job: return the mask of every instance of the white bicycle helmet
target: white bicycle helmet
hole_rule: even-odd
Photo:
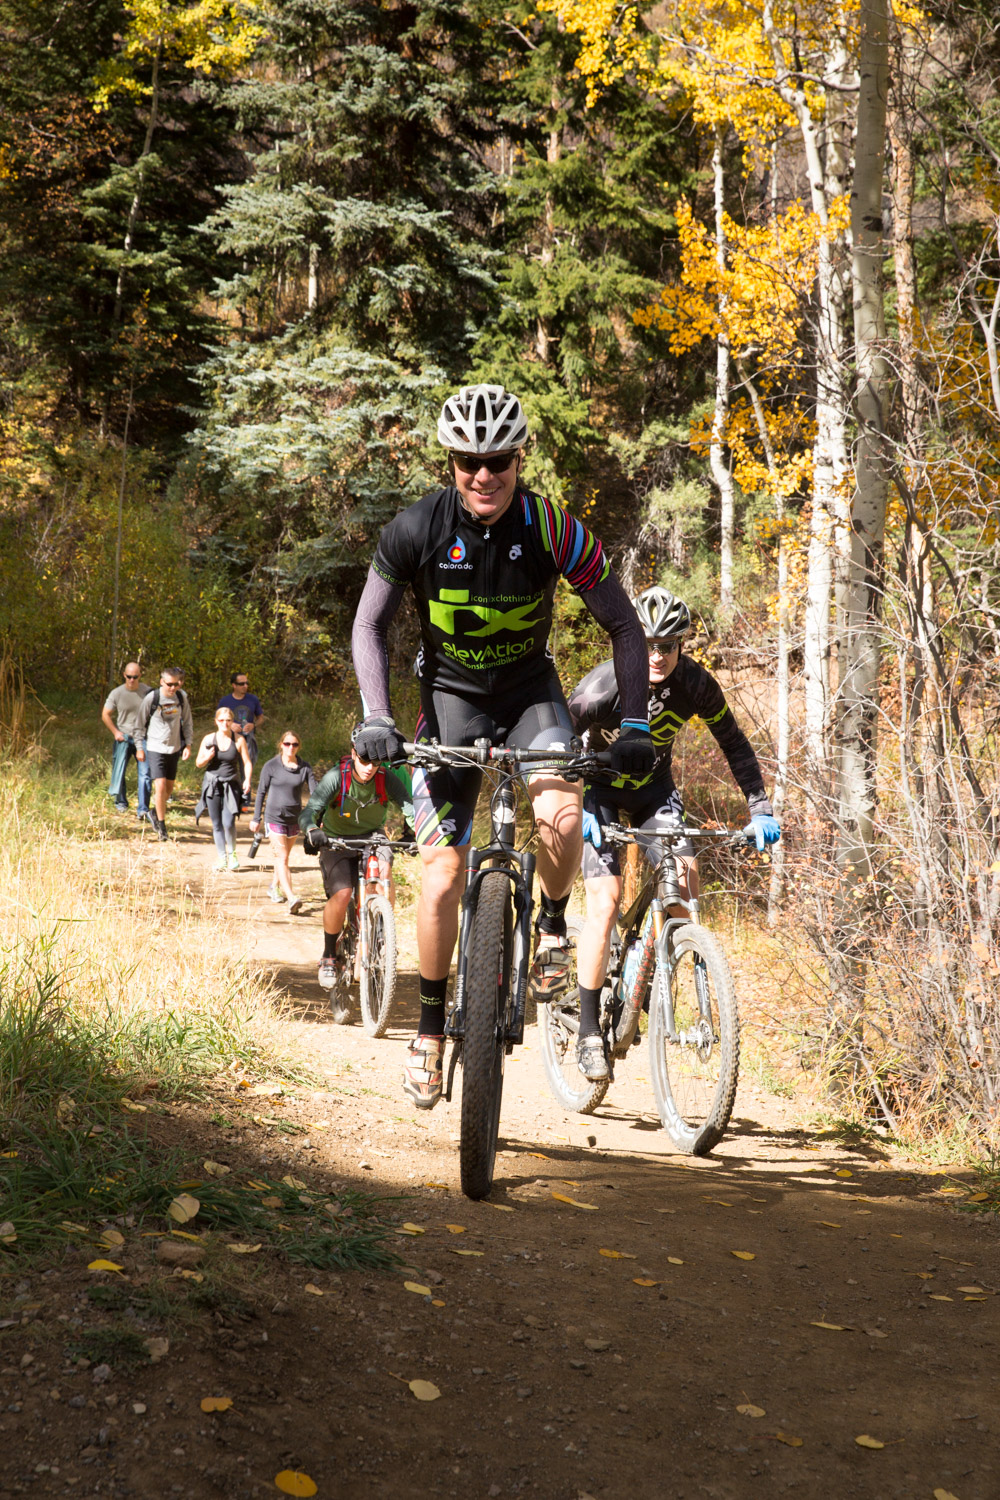
[[[506,452],[521,447],[529,435],[519,399],[499,385],[479,384],[465,387],[445,401],[439,420],[437,431],[438,440],[445,447],[455,452],[484,455]]]
[[[685,634],[691,629],[691,616],[688,606],[663,587],[653,586],[635,597],[632,601],[647,640],[659,640]]]

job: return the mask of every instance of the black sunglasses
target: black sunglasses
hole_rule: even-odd
[[[655,654],[666,655],[670,654],[682,644],[683,637],[677,636],[658,640],[647,640],[647,649],[649,654]]]
[[[465,474],[474,474],[484,467],[492,474],[497,475],[508,469],[517,459],[517,450],[505,453],[490,455],[475,455],[453,452],[451,456],[455,466]]]
[[[284,747],[288,747],[295,748],[299,747],[300,742],[296,741],[286,741],[281,742]]]

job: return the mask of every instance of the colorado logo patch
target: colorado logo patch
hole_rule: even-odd
[[[447,557],[453,563],[460,563],[464,561],[466,556],[466,549],[462,540],[458,536],[448,549]]]

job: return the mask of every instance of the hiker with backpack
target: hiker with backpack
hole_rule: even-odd
[[[392,769],[358,758],[352,733],[352,750],[323,776],[299,819],[307,852],[319,855],[327,901],[323,913],[324,951],[318,973],[318,983],[326,991],[335,989],[344,960],[339,950],[339,941],[353,890],[358,880],[360,857],[329,848],[329,839],[357,839],[380,829],[386,821],[390,803],[400,810],[406,828],[412,821],[411,795],[405,781]],[[380,854],[380,877],[390,881],[391,855]]]
[[[147,762],[153,785],[153,821],[160,841],[167,841],[166,806],[174,787],[179,761],[188,759],[193,738],[193,720],[189,700],[180,685],[181,675],[178,669],[169,667],[162,670],[159,686],[145,697],[138,711],[135,732],[136,758],[140,763]]]

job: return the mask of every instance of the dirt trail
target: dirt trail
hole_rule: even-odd
[[[273,1306],[251,1321],[223,1317],[173,1335],[169,1357],[135,1377],[93,1386],[91,1372],[67,1373],[57,1340],[3,1347],[0,1498],[17,1493],[166,1497],[267,1496],[280,1469],[309,1473],[322,1500],[436,1495],[473,1500],[530,1493],[550,1500],[718,1500],[754,1496],[995,1499],[1000,1493],[996,1225],[956,1211],[951,1178],[920,1169],[879,1144],[856,1149],[804,1127],[793,1103],[741,1086],[729,1137],[707,1161],[675,1156],[654,1111],[643,1045],[594,1118],[567,1116],[547,1092],[534,1027],[507,1067],[496,1190],[489,1204],[465,1201],[458,1187],[456,1103],[417,1117],[398,1087],[403,1045],[416,1013],[412,924],[402,924],[402,990],[393,1030],[383,1042],[329,1023],[316,984],[320,888],[315,866],[299,853],[297,884],[315,897],[310,916],[292,918],[266,900],[267,861],[233,876],[205,877],[210,858],[205,838],[187,835],[147,858],[180,861],[192,885],[244,932],[253,960],[274,969],[296,1009],[287,1029],[330,1088],[305,1091],[279,1109],[310,1132],[292,1137],[253,1123],[230,1089],[217,1094],[216,1126],[206,1108],[175,1110],[155,1128],[224,1163],[409,1195],[400,1215],[424,1231],[398,1241],[409,1270],[374,1276],[281,1269]],[[88,1278],[82,1267],[39,1279],[49,1332],[70,1314]],[[200,1413],[202,1395],[231,1396],[234,1408],[214,1418]],[[441,1399],[421,1404],[407,1387],[413,1377],[433,1381]],[[431,1297],[404,1290],[406,1278],[431,1288]],[[859,1447],[862,1434],[886,1446]],[[23,1369],[21,1347],[37,1350]]]

